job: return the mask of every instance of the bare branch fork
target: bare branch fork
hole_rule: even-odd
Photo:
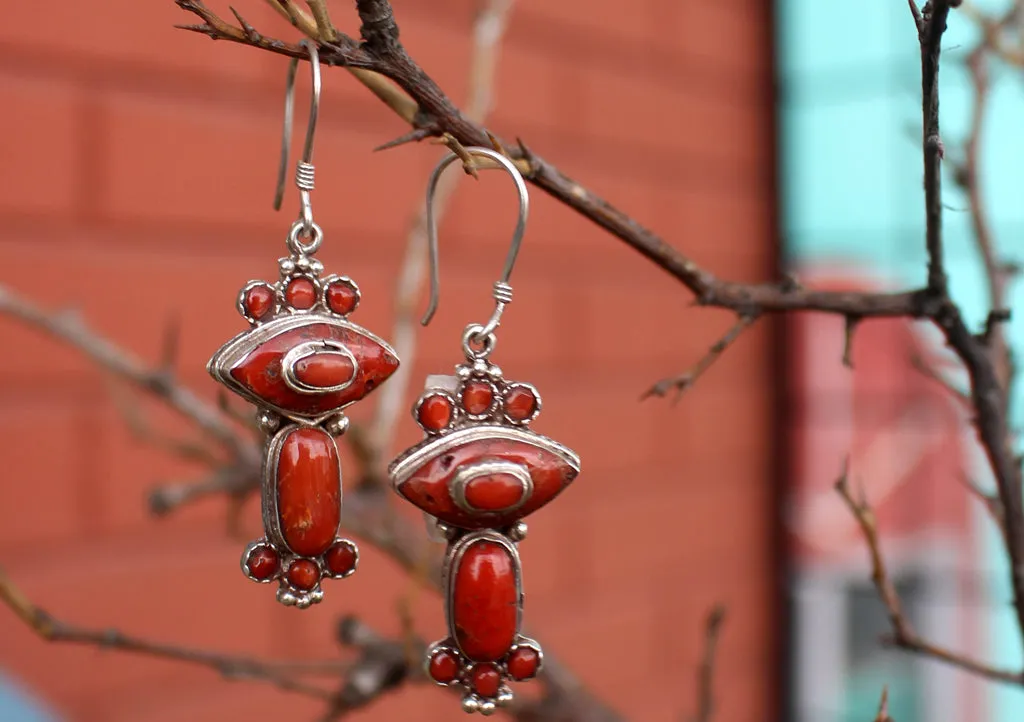
[[[922,137],[928,267],[926,293],[927,315],[937,326],[966,369],[971,382],[968,394],[954,388],[939,374],[929,369],[922,369],[973,408],[975,426],[993,473],[997,489],[995,496],[982,491],[971,479],[964,480],[969,490],[983,502],[1002,533],[1010,563],[1010,576],[1019,633],[1024,633],[1024,509],[1020,461],[1014,450],[1014,437],[1008,425],[1009,393],[1014,371],[1008,346],[1000,325],[1010,317],[1005,305],[1007,269],[996,260],[993,240],[978,185],[978,148],[988,89],[984,58],[993,52],[994,31],[1012,20],[1023,4],[1017,0],[1000,22],[983,21],[983,39],[967,58],[975,91],[975,107],[962,163],[954,168],[954,179],[967,193],[977,246],[986,266],[991,308],[983,333],[975,334],[968,329],[958,307],[951,298],[943,260],[941,167],[946,151],[940,134],[938,80],[941,40],[951,8],[961,4],[952,0],[928,2],[920,10],[913,0],[908,0],[918,33],[921,52],[922,82]],[[874,515],[862,492],[857,499],[850,490],[846,466],[835,487],[863,531],[870,555],[873,582],[889,614],[893,645],[946,663],[985,678],[1024,686],[1024,671],[1002,669],[931,643],[917,635],[903,613],[901,601],[889,576],[881,549]],[[878,717],[888,719],[885,696]]]

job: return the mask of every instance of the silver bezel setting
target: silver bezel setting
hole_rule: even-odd
[[[500,545],[509,553],[514,569],[517,605],[516,628],[516,641],[519,637],[519,630],[522,624],[523,604],[524,596],[522,578],[522,567],[516,544],[499,532],[491,530],[481,530],[467,533],[451,544],[446,555],[443,571],[442,581],[446,600],[446,612],[449,634],[452,644],[464,659],[470,659],[462,649],[458,642],[453,611],[454,605],[454,582],[456,575],[452,570],[457,570],[462,558],[469,547],[477,542],[486,541]]]
[[[503,417],[507,422],[517,426],[528,426],[540,413],[542,405],[541,397],[535,386],[529,383],[517,381],[507,383],[502,393],[501,400],[501,405]],[[521,420],[517,420],[510,417],[507,410],[506,398],[511,392],[518,388],[525,389],[531,393],[535,401],[535,405],[532,413],[527,417]]]
[[[281,429],[268,441],[264,455],[262,474],[262,512],[264,527],[269,538],[275,546],[293,556],[298,556],[288,545],[281,530],[278,506],[278,482],[277,473],[280,454],[286,439],[293,432],[304,426],[292,424]],[[334,446],[337,460],[339,511],[343,505],[343,487],[340,455],[335,438],[325,431],[323,432]],[[339,527],[334,530],[335,540],[340,528],[340,522]]]
[[[529,470],[521,464],[502,460],[487,460],[461,466],[457,470],[449,485],[451,496],[456,505],[469,513],[499,513],[503,514],[516,510],[525,504],[533,494],[533,482]],[[511,506],[499,509],[482,509],[471,505],[466,497],[466,489],[470,482],[479,477],[489,476],[499,474],[512,476],[520,482],[522,490],[519,500]]]
[[[504,439],[522,442],[558,455],[573,469],[577,476],[580,470],[580,460],[577,454],[567,447],[549,438],[528,429],[494,424],[464,426],[445,435],[429,437],[394,460],[389,467],[388,472],[396,492],[406,479],[428,460],[457,446],[477,440]]]
[[[207,365],[207,371],[218,381],[239,395],[260,407],[268,409],[299,423],[318,424],[355,402],[357,399],[319,414],[310,415],[288,410],[271,403],[251,391],[234,379],[231,373],[248,355],[262,344],[279,335],[304,326],[322,323],[342,328],[365,337],[378,344],[388,353],[397,359],[397,355],[393,348],[382,339],[369,331],[335,314],[313,314],[304,312],[293,315],[283,315],[244,331],[230,340],[216,352]]]
[[[460,416],[460,410],[458,405],[450,392],[444,389],[438,388],[431,388],[424,391],[414,404],[412,411],[413,417],[418,426],[427,434],[433,437],[446,432],[455,427],[459,420]],[[431,429],[424,426],[419,417],[420,409],[427,399],[437,396],[445,398],[449,403],[451,407],[451,412],[448,424],[440,429]]]
[[[277,581],[283,576],[284,570],[284,566],[282,556],[280,552],[266,537],[250,542],[245,548],[240,558],[240,565],[243,572],[249,579],[257,583],[266,584]],[[254,576],[248,566],[248,562],[251,556],[256,550],[264,547],[269,549],[274,552],[278,559],[278,569],[274,574],[265,579],[260,579]]]
[[[326,556],[327,552],[324,553],[324,562],[321,568],[323,577],[331,579],[343,579],[348,577],[355,573],[358,568],[360,557],[358,545],[348,539],[340,538],[336,537],[334,541],[328,549],[328,551],[339,544],[344,544],[348,546],[353,550],[354,556],[354,560],[351,569],[341,574],[337,574],[331,571],[326,563]]]
[[[514,681],[525,681],[536,678],[540,673],[543,668],[544,656],[543,651],[539,643],[531,638],[521,635],[517,635],[517,639],[510,649],[508,654],[504,659],[502,665],[505,673]],[[538,657],[537,667],[533,675],[522,680],[517,680],[509,675],[507,666],[508,661],[517,649],[525,647],[533,650],[537,653]]]
[[[514,642],[504,656],[496,661],[475,662],[464,655],[456,644],[454,637],[450,637],[434,642],[428,646],[423,659],[423,669],[425,674],[435,685],[443,687],[455,687],[464,689],[463,708],[467,713],[480,712],[486,716],[497,707],[504,707],[512,701],[514,696],[508,682],[525,682],[536,678],[544,668],[544,654],[539,644],[534,640],[523,635],[517,634]],[[498,672],[501,678],[497,695],[493,698],[482,697],[473,690],[472,681],[472,670],[479,664],[492,665]],[[516,679],[510,674],[508,665],[512,655],[518,650],[525,647],[537,653],[537,666],[533,675],[522,679]],[[450,681],[444,682],[434,679],[430,672],[430,666],[433,656],[440,651],[449,653],[456,659],[457,669],[455,677]]]
[[[477,376],[471,376],[471,377],[463,379],[458,388],[457,397],[459,402],[459,408],[467,419],[478,421],[490,419],[496,412],[502,402],[502,393],[495,382],[488,378]],[[471,413],[465,406],[462,398],[467,388],[470,384],[482,384],[489,387],[491,394],[491,400],[487,409],[477,414]]]
[[[361,292],[358,285],[348,276],[335,274],[326,277],[321,280],[322,287],[320,297],[320,305],[328,312],[340,318],[345,318],[356,310],[361,302]],[[330,308],[327,297],[329,287],[336,283],[341,283],[350,287],[353,291],[355,295],[355,302],[352,309],[348,313],[342,314]]]
[[[282,300],[279,296],[275,285],[262,280],[249,280],[242,288],[238,294],[236,301],[236,308],[242,317],[254,326],[261,325],[270,321],[278,314],[282,304]],[[258,286],[262,286],[268,288],[275,300],[273,306],[266,316],[267,320],[261,320],[256,318],[249,313],[245,304],[245,299],[249,291]]]
[[[300,271],[282,279],[278,286],[278,298],[280,306],[288,315],[305,315],[319,313],[324,289],[319,278],[312,274]],[[290,284],[299,279],[309,280],[314,288],[314,302],[309,308],[298,308],[291,305],[287,300],[287,291]],[[338,318],[338,314],[331,314],[332,317]]]
[[[341,391],[352,385],[356,378],[359,371],[359,364],[353,353],[341,343],[331,340],[317,340],[296,345],[283,356],[281,361],[282,371],[282,377],[286,385],[297,392],[307,394],[323,394]],[[316,387],[308,385],[298,379],[295,369],[296,364],[303,359],[314,355],[341,355],[349,360],[353,368],[352,374],[348,380],[340,384],[328,387]]]

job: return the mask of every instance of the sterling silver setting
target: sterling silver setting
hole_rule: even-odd
[[[321,89],[319,58],[315,44],[303,39],[310,61],[313,91],[304,151],[296,165],[295,182],[300,198],[299,218],[290,226],[285,242],[290,254],[278,260],[278,281],[249,280],[236,297],[236,308],[251,326],[225,343],[210,359],[206,369],[215,380],[256,406],[257,427],[266,435],[261,474],[261,510],[265,536],[247,544],[240,558],[242,573],[260,584],[278,583],[277,601],[303,610],[323,600],[322,579],[343,579],[356,571],[360,555],[355,543],[341,536],[342,469],[336,439],[348,430],[349,421],[343,410],[366,396],[398,368],[396,352],[380,338],[347,319],[362,299],[358,285],[345,275],[322,276],[324,265],[313,256],[325,240],[321,227],[314,222],[310,195],[314,187],[313,142]],[[281,206],[293,115],[295,75],[299,59],[292,58],[288,72],[282,150],[275,209]],[[281,459],[288,448],[287,466]]]
[[[465,362],[456,366],[453,376],[428,375],[423,392],[411,410],[425,437],[393,460],[388,471],[394,491],[423,511],[430,537],[447,543],[443,572],[448,636],[428,646],[424,665],[428,676],[439,685],[463,689],[462,710],[489,715],[514,699],[508,682],[532,679],[543,667],[543,654],[539,643],[520,634],[524,599],[521,562],[517,546],[528,534],[524,518],[556,498],[580,473],[580,458],[571,449],[529,428],[541,411],[541,397],[532,384],[507,380],[499,367],[490,362],[503,312],[512,299],[512,288],[508,281],[525,231],[528,197],[524,181],[513,163],[495,150],[469,146],[466,153],[491,159],[514,179],[519,197],[519,217],[501,279],[493,285],[494,310],[485,324],[470,323],[461,335]],[[459,157],[453,154],[443,159],[434,170],[427,189],[427,221],[431,268],[431,298],[423,324],[427,324],[437,308],[439,283],[437,231],[432,204],[439,175]],[[476,550],[464,570],[462,565],[470,550]],[[488,568],[487,575],[476,572],[476,568]],[[515,604],[514,619],[508,608]]]

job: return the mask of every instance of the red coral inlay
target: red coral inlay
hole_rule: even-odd
[[[516,582],[516,562],[507,548],[496,542],[484,539],[470,543],[463,553],[453,576],[452,599],[452,617],[456,640],[463,653],[473,661],[495,661],[505,655],[513,643],[518,631],[518,608],[519,600]]]
[[[276,406],[294,413],[317,415],[337,409],[363,398],[394,373],[398,366],[398,360],[389,350],[373,339],[353,329],[328,323],[312,323],[282,333],[269,339],[250,352],[231,369],[230,374],[235,380],[257,397]],[[357,361],[358,370],[351,385],[339,391],[321,394],[301,393],[285,384],[281,360],[287,352],[301,343],[326,340],[338,341],[349,350]]]
[[[314,428],[300,428],[289,431],[281,447],[276,470],[277,478],[278,513],[282,535],[292,551],[303,556],[316,556],[326,551],[334,540],[340,523],[340,476],[338,452],[333,438],[324,431]]]
[[[577,475],[577,471],[565,459],[551,451],[520,441],[500,437],[470,441],[430,458],[403,481],[397,488],[400,494],[423,511],[443,521],[463,528],[474,529],[507,525],[537,510],[555,498]],[[459,508],[451,496],[449,484],[460,467],[485,460],[499,460],[513,462],[523,466],[530,472],[533,488],[530,498],[518,509],[508,512],[469,512]]]

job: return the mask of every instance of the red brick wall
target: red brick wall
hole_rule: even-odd
[[[662,272],[589,223],[535,191],[527,240],[513,279],[516,290],[495,358],[509,376],[538,384],[546,405],[536,427],[580,452],[585,472],[565,497],[533,518],[524,554],[528,628],[609,702],[638,719],[674,720],[692,707],[703,614],[718,599],[730,605],[719,673],[720,722],[769,719],[777,695],[774,632],[770,336],[764,325],[748,333],[678,406],[636,399],[652,381],[692,363],[731,320],[723,313],[690,309],[688,295]],[[241,323],[232,306],[237,288],[248,278],[273,277],[295,197],[279,215],[271,210],[285,60],[171,29],[190,20],[168,0],[55,1],[44,14],[34,3],[9,3],[0,26],[0,281],[48,305],[77,307],[93,327],[150,360],[158,357],[164,323],[181,323],[180,379],[213,396],[204,361]],[[411,586],[387,559],[367,548],[358,575],[329,589],[325,603],[305,614],[281,607],[237,572],[240,543],[224,535],[223,501],[209,501],[160,522],[148,518],[143,499],[153,484],[203,473],[131,440],[102,377],[72,352],[2,318],[0,367],[0,564],[32,597],[61,617],[83,624],[112,625],[143,637],[249,654],[307,658],[338,653],[330,637],[338,615],[353,612],[386,631],[398,627],[393,603]],[[494,131],[522,139],[721,275],[750,280],[766,278],[772,268],[769,51],[763,2],[521,0],[501,58]],[[370,148],[403,132],[402,124],[341,70],[327,71],[317,151],[316,215],[328,235],[321,256],[329,268],[352,275],[365,293],[357,321],[388,336],[392,291],[410,215],[439,151],[426,145],[373,154]],[[0,609],[0,666],[77,722],[313,718],[314,705],[258,684],[228,683],[206,670],[90,649],[44,646]],[[443,231],[443,303],[416,356],[415,379],[458,362],[460,329],[489,312],[489,286],[502,263],[514,205],[505,182],[488,177],[477,187],[463,183]],[[408,48],[457,100],[464,97],[471,1],[396,2]],[[357,716],[361,719],[454,719],[456,702],[437,689],[404,690]],[[417,604],[420,631],[430,638],[443,632],[440,602],[424,597]],[[263,3],[239,6],[255,26],[287,32]],[[338,2],[338,24],[355,32],[354,12]],[[402,419],[401,443],[419,438],[408,415]],[[253,503],[246,510],[247,534],[259,526]],[[157,409],[159,424],[180,429],[168,413]]]

